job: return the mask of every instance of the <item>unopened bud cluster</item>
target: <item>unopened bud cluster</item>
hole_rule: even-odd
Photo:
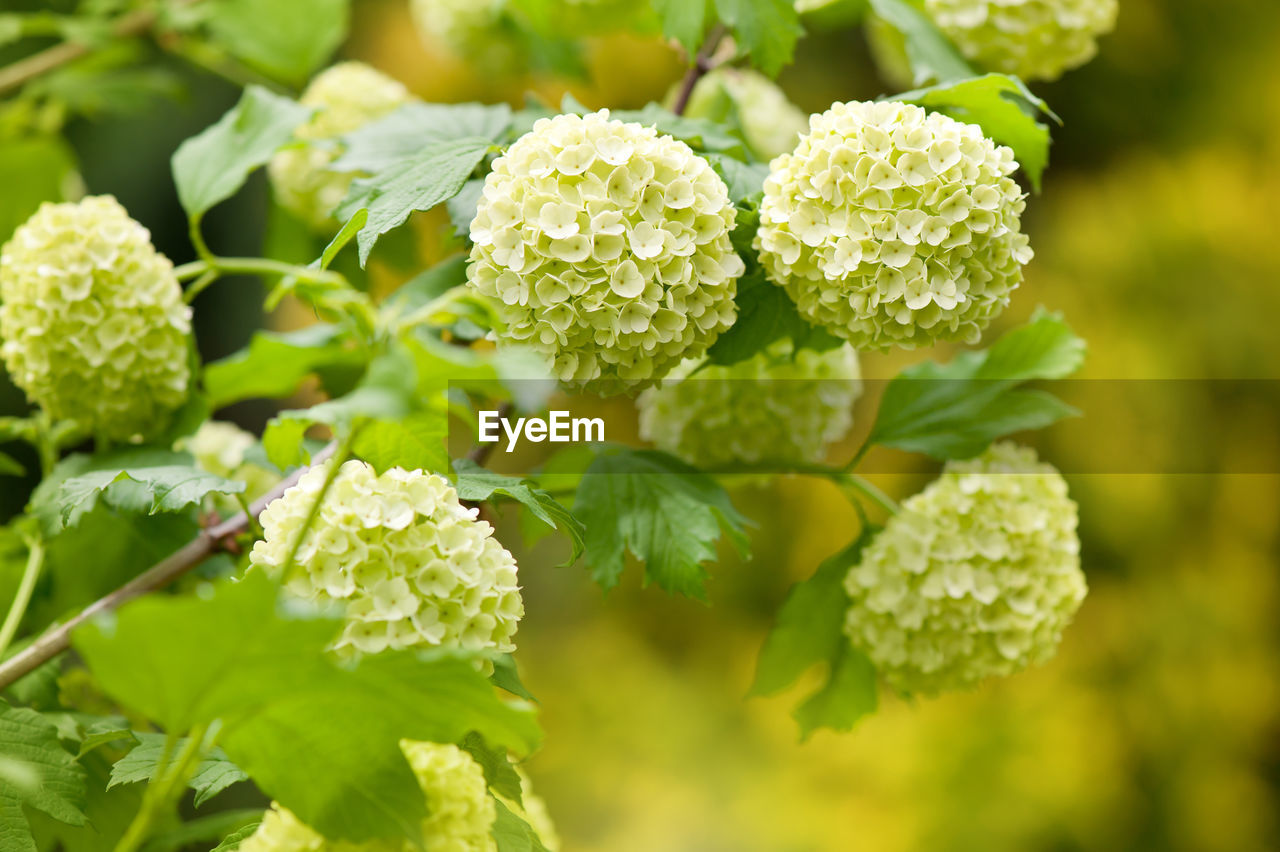
[[[808,129],[809,116],[792,103],[775,83],[760,73],[748,69],[718,68],[703,77],[694,88],[684,113],[688,117],[718,118],[727,111],[723,100],[730,101],[751,148],[756,155],[767,160],[794,149],[799,139]]]

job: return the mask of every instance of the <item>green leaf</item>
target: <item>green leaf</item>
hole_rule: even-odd
[[[716,558],[716,543],[723,530],[744,554],[747,548],[746,519],[733,507],[725,491],[710,477],[664,453],[607,446],[592,462],[578,488],[572,512],[586,526],[585,547],[586,563],[594,578],[606,591],[616,585],[623,569],[627,550],[645,563],[645,582],[655,582],[666,591],[704,600],[706,571],[702,564]]]
[[[537,703],[535,697],[529,692],[520,679],[514,657],[508,653],[503,653],[493,658],[494,671],[490,678],[494,685],[512,694],[531,702]]]
[[[793,586],[779,610],[776,621],[761,651],[750,695],[770,695],[788,687],[813,664],[832,660],[841,646],[848,643],[842,629],[849,604],[843,584],[850,568],[857,563],[862,549],[870,536],[864,535],[849,547],[824,561],[812,577]]]
[[[385,117],[365,125],[342,138],[345,150],[331,166],[334,171],[355,172],[378,172],[418,153],[425,146],[446,142],[482,138],[492,143],[500,142],[511,126],[513,113],[507,104],[487,105],[475,103],[453,104],[435,104],[413,103],[402,106]]]
[[[33,510],[45,523],[46,529],[56,532],[67,526],[73,526],[100,501],[121,511],[152,515],[163,512],[177,512],[197,503],[210,494],[236,494],[244,492],[245,484],[211,474],[196,468],[189,454],[151,450],[126,450],[97,457],[73,456],[59,464],[62,474],[56,488],[40,488],[33,500]]]
[[[25,468],[15,459],[6,453],[0,452],[0,476],[25,476],[26,472]]]
[[[661,18],[664,37],[677,41],[692,59],[698,52],[711,22],[711,0],[651,0],[653,6]]]
[[[796,708],[792,715],[800,725],[802,739],[807,739],[816,729],[824,727],[837,731],[849,731],[860,718],[875,711],[878,703],[876,669],[864,654],[845,641],[831,664],[831,669],[825,685]]]
[[[979,77],[894,95],[892,99],[917,104],[941,112],[961,121],[978,125],[989,138],[1012,149],[1035,189],[1039,191],[1042,174],[1049,160],[1050,135],[1048,126],[1037,119],[1042,114],[1058,121],[1046,103],[1032,93],[1020,79],[1000,74],[989,74]]]
[[[381,474],[391,467],[400,467],[407,470],[448,471],[449,457],[445,446],[448,430],[447,420],[439,414],[421,413],[397,419],[375,421],[363,427],[353,446],[354,454],[370,464]]]
[[[561,529],[570,537],[573,547],[572,555],[564,565],[573,564],[584,551],[586,530],[583,525],[563,506],[545,491],[538,489],[532,481],[490,472],[469,459],[456,459],[453,464],[457,479],[456,489],[460,499],[477,502],[488,500],[495,494],[507,497],[521,503],[537,518],[548,526]]]
[[[875,14],[900,32],[904,38],[907,53],[917,84],[931,80],[946,82],[972,77],[975,73],[954,46],[927,15],[908,0],[870,0],[871,7]]]
[[[235,194],[243,185],[250,173],[267,162],[273,154],[291,138],[294,130],[311,116],[311,109],[256,85],[249,85],[239,102],[215,124],[180,145],[172,158],[173,175],[180,200],[189,217],[197,219],[212,207]]]
[[[185,731],[198,724],[221,723],[220,747],[265,792],[329,839],[361,841],[378,837],[414,837],[427,813],[420,788],[399,747],[401,738],[444,743],[459,742],[473,730],[494,746],[526,754],[537,744],[539,732],[528,707],[502,702],[471,659],[455,653],[388,652],[347,664],[338,663],[327,650],[340,621],[296,604],[278,606],[276,586],[255,571],[240,582],[219,584],[209,593],[194,597],[145,597],[124,606],[113,616],[75,630],[72,642],[109,696],[168,730]]]
[[[716,11],[721,20],[732,32],[741,51],[749,55],[753,64],[769,76],[776,76],[780,70],[792,60],[797,40],[804,33],[793,0],[715,0]]]
[[[349,218],[363,209],[368,209],[368,220],[357,236],[361,264],[366,263],[373,246],[381,235],[405,222],[411,212],[430,209],[456,194],[490,149],[492,143],[482,138],[467,138],[429,144],[407,157],[396,161],[369,178],[361,178],[354,181],[350,193],[337,212],[340,217]]]
[[[217,849],[235,848],[222,845],[234,837],[237,844],[255,832],[261,823],[263,812],[262,807],[217,811],[179,823],[172,828],[155,832],[143,848],[143,852],[182,852],[193,849],[204,850],[211,843],[218,843]]]
[[[500,800],[494,798],[497,813],[493,828],[493,836],[497,846],[497,852],[548,852],[535,831],[526,821],[516,814]]]
[[[451,222],[456,233],[465,237],[469,236],[471,223],[476,217],[485,182],[483,179],[473,178],[465,182],[461,190],[446,202],[446,206]]]
[[[1019,385],[1035,379],[1060,379],[1075,371],[1083,361],[1085,345],[1058,315],[1039,311],[1028,324],[1007,333],[986,350],[965,352],[944,366],[928,361],[906,369],[889,383],[880,404],[878,415],[868,440],[872,443],[922,453],[941,460],[969,458],[983,451],[994,439],[1019,431],[1041,428],[1079,412],[1044,391],[1019,389]]]
[[[257,830],[261,822],[255,822],[241,828],[225,837],[211,852],[232,852],[240,848],[241,843],[253,835]]]
[[[521,780],[505,750],[491,746],[477,733],[468,734],[459,745],[463,750],[467,751],[482,768],[488,787],[496,793],[519,804],[522,804],[522,789]]]
[[[14,230],[28,219],[44,201],[64,201],[67,191],[73,191],[78,181],[74,152],[59,136],[40,136],[36,137],[0,140],[0,185],[6,189],[0,195],[0,243],[6,242]]]
[[[637,123],[655,128],[661,133],[685,142],[697,151],[726,154],[744,161],[750,157],[745,141],[717,122],[677,115],[656,103],[649,103],[639,110],[612,110],[610,116],[614,120]]]
[[[840,341],[822,329],[812,326],[799,315],[794,303],[782,288],[773,284],[757,265],[738,281],[738,291],[735,299],[738,309],[737,321],[707,350],[711,364],[732,365],[753,356],[781,338],[791,338],[799,348],[823,350],[839,345]]]
[[[770,172],[766,163],[745,163],[738,159],[721,153],[708,153],[703,156],[710,162],[725,181],[729,191],[730,199],[735,202],[740,202],[762,191],[764,181]]]
[[[38,852],[25,808],[39,811],[63,823],[75,826],[85,825],[86,820],[83,810],[86,791],[84,773],[73,757],[62,748],[56,724],[37,712],[26,708],[14,708],[4,702],[0,702],[0,801],[0,847],[9,852]]]
[[[204,370],[204,387],[214,409],[242,400],[254,398],[283,398],[294,394],[303,380],[321,368],[357,369],[365,364],[364,354],[344,344],[344,332],[335,326],[322,322],[297,331],[285,332],[258,331],[254,334],[247,348],[206,366]]]
[[[208,4],[207,25],[211,36],[233,55],[273,78],[295,85],[302,85],[313,72],[327,62],[346,36],[350,0],[214,0]]]
[[[134,735],[138,741],[137,745],[113,765],[108,789],[117,785],[151,781],[154,777],[159,763],[163,755],[166,735],[158,733],[139,732]],[[206,801],[233,784],[248,779],[247,775],[227,757],[221,748],[214,747],[197,766],[188,783],[189,787],[195,792],[194,806],[199,807]],[[175,746],[174,753],[180,752],[187,743],[186,738],[180,738]]]
[[[384,311],[403,315],[426,305],[455,287],[463,285],[467,282],[466,268],[468,257],[464,254],[458,254],[451,257],[411,278],[391,294],[383,304]]]

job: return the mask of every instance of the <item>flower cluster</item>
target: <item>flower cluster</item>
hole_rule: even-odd
[[[333,171],[330,167],[337,156],[334,139],[388,114],[412,98],[401,83],[362,63],[344,62],[328,68],[313,79],[301,97],[301,103],[317,109],[312,118],[298,129],[295,135],[314,144],[286,148],[275,155],[268,165],[268,174],[276,197],[281,205],[317,229],[326,230],[335,226],[331,215],[348,193],[354,174]]]
[[[736,215],[725,184],[708,163],[684,144],[645,126],[613,120],[603,111],[585,116],[565,115],[540,120],[492,166],[470,232],[473,247],[468,273],[472,288],[495,301],[509,338],[529,344],[553,360],[553,373],[563,382],[604,394],[634,389],[658,379],[686,357],[698,357],[735,319],[736,280],[745,267],[729,242]]]
[[[720,117],[727,97],[735,107],[748,143],[757,156],[770,159],[794,149],[800,137],[808,131],[809,116],[793,104],[776,84],[760,73],[747,69],[717,68],[699,80],[693,90],[684,114],[690,117]]]
[[[1097,39],[1114,28],[1118,9],[1118,0],[925,0],[925,9],[938,25],[969,59],[986,69],[1014,74],[1026,79],[1056,80],[1063,72],[1087,63],[1097,53]]]
[[[803,349],[795,353],[790,340],[781,340],[754,356],[731,366],[707,366],[685,379],[697,364],[680,367],[677,375],[644,392],[638,400],[640,435],[661,449],[706,470],[736,463],[812,463],[820,460],[826,447],[846,434],[852,422],[853,405],[862,391],[857,355],[847,344],[822,353]]]
[[[1032,450],[1001,442],[971,461],[949,463],[939,479],[910,499],[863,551],[859,564],[850,571],[844,583],[852,601],[844,628],[854,645],[865,651],[888,683],[902,692],[928,694],[971,687],[990,675],[1009,675],[1051,657],[1087,590],[1080,566],[1077,509],[1060,474],[1049,465],[1038,462]]]
[[[0,250],[0,353],[15,384],[54,418],[74,420],[101,437],[121,442],[154,436],[166,427],[170,413],[187,399],[189,380],[190,309],[185,305],[171,262],[153,248],[148,230],[132,219],[113,197],[97,195],[75,203],[43,204]]]
[[[491,525],[474,519],[478,510],[463,508],[448,481],[434,474],[391,468],[380,476],[365,462],[349,461],[341,466],[314,522],[299,547],[294,567],[284,579],[286,591],[307,600],[344,602],[347,621],[334,649],[346,654],[376,653],[385,649],[444,645],[472,650],[513,651],[512,639],[523,611],[514,558],[494,539]],[[266,536],[251,550],[250,563],[278,575],[283,571],[296,538],[314,504],[332,463],[313,467],[296,484],[268,506],[260,518]]]
[[[489,795],[482,767],[466,752],[454,745],[404,740],[399,744],[425,796],[428,815],[422,826],[422,846],[406,841],[371,841],[359,844],[328,841],[275,802],[267,812],[260,826],[239,848],[241,852],[415,852],[421,848],[429,852],[495,852],[497,847],[492,835],[496,814],[495,802]],[[509,802],[510,807],[533,827],[545,847],[553,852],[559,848],[558,838],[542,801],[530,792],[527,777],[521,774],[524,809]]]
[[[191,453],[200,469],[223,478],[246,483],[245,498],[251,501],[260,497],[279,481],[279,476],[271,470],[247,459],[247,454],[256,444],[255,437],[232,423],[211,420],[203,422],[194,434],[179,442],[176,448]]]
[[[1011,150],[987,140],[979,128],[905,103],[839,103],[814,118],[795,151],[772,160],[761,208],[761,222],[755,243],[770,279],[785,287],[804,317],[851,341],[858,349],[914,348],[941,340],[976,341],[990,320],[1003,309],[1033,253],[1019,225],[1026,198],[1010,175],[1018,168]]]
[[[463,54],[467,53],[471,48],[482,49],[486,36],[492,35],[491,31],[499,22],[504,4],[503,0],[411,0],[410,7],[415,26],[427,42],[445,47]]]

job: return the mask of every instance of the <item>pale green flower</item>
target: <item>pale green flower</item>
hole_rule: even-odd
[[[494,539],[491,525],[476,519],[477,510],[462,506],[448,481],[434,474],[391,468],[380,476],[365,462],[349,461],[342,466],[298,552],[296,564],[284,583],[286,591],[304,600],[345,603],[346,621],[334,649],[346,655],[370,654],[389,649],[442,646],[478,651],[511,652],[515,646],[511,641],[523,612],[515,559]],[[260,518],[265,534],[250,553],[251,564],[278,576],[323,483],[329,466],[312,467],[296,484],[268,506]]]
[[[1019,225],[1026,198],[1011,175],[1018,168],[1011,150],[988,140],[979,128],[905,103],[842,103],[811,119],[810,131],[793,152],[773,159],[765,185],[755,245],[771,281],[784,286],[805,318],[850,341],[857,349],[915,348],[941,340],[975,342],[992,318],[1005,307],[1033,253]]]
[[[823,353],[803,349],[794,354],[790,340],[780,340],[765,351],[731,366],[711,366],[696,370],[697,363],[686,364],[657,388],[648,389],[638,398],[640,435],[662,450],[708,470],[740,463],[815,463],[821,460],[827,446],[845,436],[853,422],[853,405],[862,392],[857,354],[846,344]]]
[[[949,38],[956,44],[966,57],[984,69],[1012,74],[1027,79],[1055,80],[1065,71],[1085,64],[1097,53],[1097,39],[1114,29],[1118,10],[1118,0],[924,0],[925,9]]]
[[[313,79],[300,99],[302,104],[316,108],[314,116],[296,131],[297,138],[318,144],[288,147],[276,154],[268,165],[268,174],[277,200],[284,207],[319,230],[332,229],[336,224],[332,215],[347,194],[356,173],[334,172],[330,167],[338,154],[334,141],[339,137],[388,114],[411,100],[411,95],[401,83],[362,63],[344,62],[328,68]]]
[[[692,118],[706,117],[719,118],[723,99],[729,99],[735,105],[748,143],[756,155],[767,160],[794,149],[800,137],[808,131],[809,116],[792,103],[775,83],[765,76],[753,70],[721,67],[714,70],[700,79],[694,88],[684,113]]]
[[[736,319],[736,280],[745,267],[729,242],[736,215],[725,184],[708,163],[683,143],[641,125],[613,120],[603,111],[585,116],[565,115],[540,120],[492,166],[469,233],[473,246],[468,274],[471,287],[493,301],[510,339],[525,343],[549,357],[555,377],[568,384],[606,394],[639,388],[661,377],[684,358],[697,357]]]
[[[73,419],[103,438],[130,441],[155,436],[168,425],[171,412],[185,402],[189,387],[190,315],[170,261],[154,249],[148,232],[110,196],[95,196],[73,203],[43,204],[0,250],[0,351],[13,382],[55,419]]]
[[[852,601],[844,628],[854,645],[866,652],[884,679],[900,692],[929,694],[972,687],[991,675],[1008,675],[1051,658],[1087,591],[1081,567],[1076,504],[1068,497],[1066,481],[1052,466],[1038,462],[1033,450],[999,442],[975,460],[948,463],[943,474],[922,492],[907,500],[866,548],[844,583]]]

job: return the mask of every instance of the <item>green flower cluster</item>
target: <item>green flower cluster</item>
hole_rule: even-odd
[[[718,118],[722,113],[724,99],[729,99],[735,107],[748,143],[755,154],[763,159],[770,159],[794,149],[800,137],[808,131],[809,116],[788,100],[782,90],[767,77],[753,70],[721,67],[714,70],[699,80],[692,92],[684,113],[688,117]]]
[[[1010,175],[1018,168],[1011,150],[987,140],[978,127],[899,102],[837,104],[811,120],[811,129],[793,152],[774,159],[766,182],[755,246],[771,280],[785,287],[804,317],[853,343],[859,350],[925,346],[940,340],[975,342],[1021,281],[1023,265],[1033,257],[1028,239],[1019,229],[1026,198]]]
[[[247,460],[247,453],[258,443],[252,434],[229,422],[209,420],[202,423],[195,433],[179,442],[176,448],[191,453],[200,469],[220,477],[246,483],[244,497],[252,502],[266,493],[280,480],[276,472]],[[231,499],[228,508],[237,504]]]
[[[1068,497],[1066,481],[1052,466],[1038,462],[1033,450],[999,442],[975,460],[948,463],[943,474],[922,492],[910,498],[868,545],[844,582],[852,602],[844,629],[855,646],[865,651],[889,685],[903,692],[929,694],[973,687],[988,676],[1011,674],[1050,658],[1087,591],[1080,563],[1076,504]]]
[[[401,83],[362,63],[344,62],[328,68],[312,79],[299,102],[316,109],[314,116],[296,131],[297,138],[317,144],[286,148],[275,155],[268,165],[268,173],[276,198],[282,206],[318,230],[332,229],[335,225],[332,215],[347,194],[356,174],[333,171],[330,166],[339,154],[333,142],[339,137],[388,114],[411,100],[411,95]]]
[[[755,356],[730,366],[711,366],[696,370],[696,362],[683,366],[659,387],[646,390],[638,399],[640,437],[689,463],[709,470],[736,463],[812,463],[820,461],[827,446],[845,435],[853,422],[853,405],[862,391],[857,355],[848,344],[823,352],[802,349],[796,352],[790,340],[780,340]]]
[[[167,426],[170,413],[186,401],[189,384],[190,309],[186,306],[171,262],[153,248],[148,230],[132,219],[113,197],[97,195],[75,203],[43,204],[0,250],[0,353],[14,383],[55,419],[75,420],[99,436],[115,441],[133,441],[154,436]]]
[[[510,339],[529,344],[553,361],[553,374],[563,382],[604,394],[640,388],[663,376],[684,358],[699,356],[736,318],[736,281],[745,268],[729,241],[736,215],[725,184],[710,165],[685,144],[648,127],[609,119],[607,110],[585,116],[565,115],[540,120],[492,166],[469,233],[473,246],[468,274],[472,288],[493,300]]]
[[[454,745],[402,740],[400,746],[416,777],[425,797],[428,815],[422,826],[422,846],[405,841],[375,841],[356,843],[328,841],[275,802],[256,832],[240,845],[239,852],[418,852],[496,852],[497,846],[491,834],[497,813],[494,801],[489,795],[482,768],[468,753]],[[558,851],[559,841],[542,800],[530,792],[526,776],[521,773],[524,808],[512,806],[513,810],[528,822],[550,852]]]
[[[986,69],[1017,75],[1025,79],[1054,80],[1064,72],[1088,62],[1097,53],[1097,39],[1114,28],[1118,10],[1118,0],[924,0],[925,9],[949,38],[955,43],[967,58]]]
[[[514,651],[513,636],[523,612],[515,560],[492,536],[492,526],[475,518],[477,510],[463,507],[448,480],[434,474],[391,468],[380,476],[365,462],[348,461],[341,467],[297,553],[295,566],[284,579],[286,591],[305,600],[344,602],[347,621],[334,649],[342,654],[357,655],[410,647],[447,646],[501,652]],[[314,467],[260,515],[265,536],[251,550],[250,563],[279,577],[328,473],[331,462]]]

